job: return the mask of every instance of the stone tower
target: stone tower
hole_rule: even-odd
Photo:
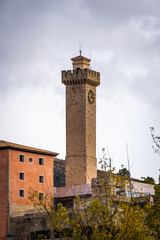
[[[89,67],[90,59],[87,58],[80,55],[71,59],[73,63],[73,71],[70,70],[66,71],[62,71],[62,82],[66,87],[66,159],[65,172],[66,186],[87,184],[91,184],[91,179],[97,177],[97,170],[96,147],[96,88],[100,83],[100,73],[90,70]]]

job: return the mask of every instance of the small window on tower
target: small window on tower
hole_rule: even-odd
[[[39,158],[39,165],[44,165],[44,158]]]
[[[44,183],[44,176],[43,175],[39,175],[39,183]]]
[[[19,191],[19,197],[24,198],[24,191],[25,190],[21,189]]]
[[[24,155],[19,155],[19,160],[20,162],[24,162],[25,160],[25,159]]]
[[[25,175],[24,172],[20,172],[19,174],[19,178],[20,180],[24,180],[25,179]]]

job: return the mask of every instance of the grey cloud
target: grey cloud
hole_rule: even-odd
[[[96,59],[97,66],[101,72],[104,79],[104,87],[109,88],[111,96],[122,89],[127,91],[129,89],[132,94],[140,93],[143,97],[145,92],[151,95],[149,86],[146,89],[146,81],[151,84],[150,78],[152,78],[153,86],[158,86],[159,46],[159,30],[160,20],[158,15],[159,1],[144,0],[126,1],[128,0],[116,1],[103,0],[97,1],[82,1],[61,1],[32,1],[16,0],[12,1],[1,1],[0,16],[0,49],[1,53],[0,60],[0,91],[1,93],[13,88],[20,87],[26,84],[40,85],[44,83],[41,77],[41,73],[46,71],[46,77],[45,82],[50,81],[47,75],[48,71],[54,72],[65,68],[64,61],[69,61],[74,49],[78,48],[80,40],[83,48],[88,53],[92,48],[93,64]],[[144,72],[144,77],[136,73],[136,65]],[[130,79],[128,76],[128,70],[130,73]],[[155,61],[155,55],[158,60]],[[111,55],[108,58],[107,54]]]
[[[102,103],[101,112],[98,117],[102,121],[100,134],[104,135],[99,139],[104,144],[109,143],[112,138],[117,139],[118,146],[122,147],[119,140],[124,133],[119,131],[128,122],[124,119],[128,119],[130,125],[134,126],[135,124],[128,116],[128,109],[133,106],[132,118],[137,119],[136,125],[140,127],[136,136],[137,126],[132,131],[126,130],[131,139],[134,138],[133,148],[137,148],[134,152],[137,152],[138,147],[136,144],[140,134],[143,140],[141,149],[145,148],[146,158],[151,146],[143,145],[146,129],[141,134],[140,131],[144,124],[143,119],[146,123],[145,128],[149,127],[150,121],[149,110],[144,108],[145,116],[140,116],[141,121],[139,125],[139,119],[134,115],[143,113],[143,108],[147,103],[154,107],[160,104],[159,90],[160,86],[160,75],[159,71],[160,61],[160,4],[159,0],[136,0],[132,1],[126,0],[57,0],[59,1],[51,0],[0,0],[0,99],[2,100],[0,106],[4,113],[0,123],[2,137],[12,138],[13,139],[19,136],[19,142],[28,138],[28,146],[34,142],[41,145],[50,143],[54,143],[57,149],[64,152],[65,146],[58,145],[57,136],[61,139],[65,139],[65,133],[59,135],[58,129],[63,125],[64,105],[65,107],[64,88],[61,84],[60,70],[71,68],[71,57],[78,55],[79,45],[81,41],[82,49],[82,53],[89,58],[91,50],[92,67],[101,73],[101,85],[98,89],[99,96],[97,100]],[[39,131],[43,128],[46,141],[42,138],[37,138]],[[38,127],[37,124],[37,116],[41,115],[44,110],[44,120],[38,119]],[[45,113],[50,121],[47,127],[45,123]],[[156,109],[153,115],[159,115],[159,111]],[[56,128],[51,130],[49,124]],[[52,136],[48,139],[47,132]],[[121,119],[121,125],[116,119]],[[136,111],[138,107],[141,101],[140,108]],[[21,111],[21,117],[17,117]],[[111,131],[115,131],[115,137]],[[13,110],[17,108],[16,114]],[[61,124],[56,122],[61,120]],[[32,143],[30,137],[33,136]],[[121,111],[123,116],[120,118]],[[140,155],[143,156],[142,150]]]
[[[150,0],[133,0],[135,1],[121,0],[119,1],[115,0],[109,1],[111,0],[100,0],[98,1],[86,0],[88,8],[90,8],[93,13],[95,17],[105,18],[109,20],[111,19],[113,22],[118,20],[118,21],[122,20],[122,21],[126,20],[131,17],[136,17],[140,16],[145,15],[149,16],[153,14],[158,16],[160,9],[156,6],[160,5],[158,0],[154,1]]]

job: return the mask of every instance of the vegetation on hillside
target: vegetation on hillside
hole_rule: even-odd
[[[105,239],[124,240],[142,240],[140,239],[151,240],[160,239],[160,183],[155,186],[155,195],[156,199],[155,204],[151,205],[148,197],[141,197],[136,199],[126,197],[125,193],[126,185],[131,191],[130,178],[130,174],[125,174],[125,176],[113,174],[113,169],[112,171],[109,166],[109,171],[104,171],[103,175],[99,178],[94,186],[91,198],[85,198],[76,196],[74,200],[74,206],[68,209],[59,202],[55,207],[54,203],[54,199],[49,197],[49,195],[45,195],[43,199],[39,199],[38,193],[34,192],[31,188],[30,193],[30,199],[36,207],[39,207],[39,211],[44,213],[45,211],[51,230],[51,239],[59,238],[60,239],[91,240],[101,240]],[[106,170],[108,166],[106,162],[108,159],[104,156],[101,162],[102,168]],[[45,235],[38,237],[44,239],[45,239]]]

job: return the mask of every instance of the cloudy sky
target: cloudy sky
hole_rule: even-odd
[[[91,68],[101,73],[101,84],[97,90],[97,158],[100,158],[102,147],[106,149],[112,159],[112,164],[116,169],[116,173],[122,164],[127,167],[126,143],[128,143],[128,150],[132,177],[145,177],[149,176],[157,179],[160,166],[160,157],[153,152],[149,126],[154,126],[158,135],[160,132],[160,96],[159,92],[160,86],[160,0],[154,0],[73,0],[0,0],[0,132],[0,139],[59,152],[59,157],[65,159],[65,87],[61,82],[61,70],[71,69],[71,58],[79,55],[79,46],[81,42],[82,55],[91,58]]]

